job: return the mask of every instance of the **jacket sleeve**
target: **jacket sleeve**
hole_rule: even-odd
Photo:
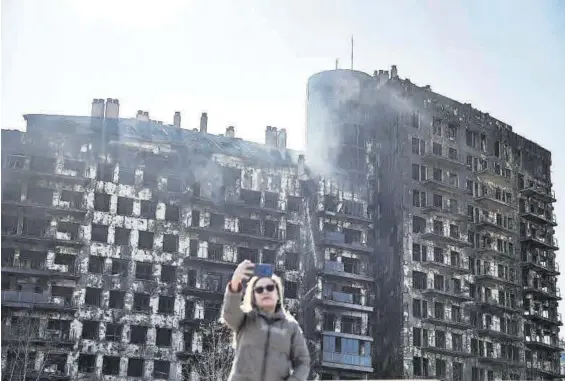
[[[232,331],[237,332],[240,328],[243,321],[245,315],[241,308],[242,294],[242,287],[241,283],[237,290],[232,290],[230,281],[227,286],[225,291],[221,314],[221,320],[225,322],[229,327]]]
[[[308,378],[310,370],[310,364],[311,360],[307,344],[301,328],[297,322],[292,339],[292,358],[291,358],[293,369],[293,374],[287,379],[290,381],[306,381]]]

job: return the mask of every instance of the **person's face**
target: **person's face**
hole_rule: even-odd
[[[261,278],[255,283],[254,288],[254,292],[255,302],[258,308],[262,310],[269,311],[274,311],[276,307],[278,300],[278,295],[277,291],[276,286],[273,280],[268,278]]]

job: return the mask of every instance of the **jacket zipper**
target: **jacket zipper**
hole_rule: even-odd
[[[268,326],[267,336],[265,344],[264,355],[262,366],[261,375],[261,381],[265,381],[266,368],[269,349],[269,345],[271,332],[271,325],[269,321]]]

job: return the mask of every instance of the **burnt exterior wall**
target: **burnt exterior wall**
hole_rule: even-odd
[[[560,377],[558,332],[562,322],[556,308],[561,297],[555,283],[559,271],[554,257],[558,246],[553,236],[556,223],[552,205],[554,199],[550,175],[551,154],[538,145],[514,133],[510,127],[487,114],[431,91],[430,86],[420,87],[399,77],[395,67],[390,74],[382,69],[372,75],[348,70],[327,71],[314,75],[309,81],[307,137],[307,157],[327,157],[329,150],[335,161],[318,167],[318,171],[334,176],[332,168],[342,168],[342,162],[356,163],[359,155],[367,159],[358,176],[367,179],[371,245],[370,264],[374,269],[374,311],[369,318],[373,334],[372,355],[374,377],[401,378],[433,377],[454,380],[556,379]],[[363,130],[365,152],[352,154],[346,143],[353,131]],[[326,146],[319,143],[323,135],[335,137]]]
[[[231,127],[227,136],[208,135],[205,117],[200,133],[150,120],[147,112],[139,112],[137,119],[119,118],[119,103],[113,99],[105,112],[104,100],[96,100],[91,116],[27,115],[27,132],[2,130],[2,298],[3,332],[9,332],[24,319],[35,321],[32,368],[39,369],[45,358],[53,358],[44,370],[55,379],[95,379],[118,380],[143,377],[161,380],[194,379],[196,371],[185,364],[203,348],[201,325],[217,320],[223,290],[237,263],[244,259],[273,264],[284,281],[288,308],[300,319],[313,357],[312,379],[437,378],[454,380],[559,379],[559,328],[556,249],[549,152],[512,132],[512,128],[477,110],[399,78],[395,69],[392,77],[383,70],[371,75],[345,70],[318,73],[309,82],[306,157],[286,148],[286,130],[267,127],[264,145],[240,140]],[[9,366],[11,337],[3,337],[2,366]]]
[[[103,117],[104,100],[97,100],[92,117],[26,115],[27,132],[2,130],[2,307],[5,332],[15,332],[19,322],[32,320],[39,325],[29,340],[34,356],[27,366],[36,373],[40,369],[54,379],[119,380],[138,378],[165,380],[196,379],[197,370],[187,365],[194,355],[205,350],[201,327],[217,320],[225,287],[236,265],[244,259],[275,265],[276,271],[283,278],[288,309],[301,320],[314,359],[312,378],[365,377],[371,370],[371,328],[373,268],[369,265],[371,234],[366,176],[354,183],[345,173],[316,177],[305,165],[304,156],[285,148],[286,131],[267,127],[265,145],[165,125],[150,120],[143,112],[135,119]],[[3,367],[12,364],[10,340],[3,341]],[[42,366],[55,352],[58,356],[56,366]],[[354,357],[340,353],[340,348],[358,351]]]
[[[551,158],[549,152],[512,132],[509,126],[464,104],[453,101],[403,80],[391,79],[383,89],[384,104],[397,118],[382,124],[383,130],[402,140],[393,143],[397,165],[403,169],[382,181],[398,184],[397,173],[402,172],[402,186],[398,186],[397,199],[403,199],[403,218],[396,220],[404,232],[399,243],[402,260],[404,326],[401,337],[404,350],[403,376],[433,376],[455,380],[468,379],[551,379],[559,377],[559,352],[558,335],[561,319],[557,312],[557,303],[560,297],[556,284],[557,269],[555,259],[554,221],[550,172]]]
[[[120,380],[133,378],[177,380],[195,378],[194,370],[183,367],[192,354],[203,351],[199,325],[217,320],[225,287],[237,264],[246,257],[256,262],[272,263],[284,280],[289,309],[295,311],[306,286],[304,278],[316,285],[317,271],[308,271],[304,266],[311,263],[302,254],[311,235],[297,170],[297,154],[289,150],[246,142],[237,139],[184,130],[147,120],[43,115],[27,115],[27,132],[2,130],[2,316],[7,332],[23,319],[39,321],[39,328],[31,341],[49,341],[48,347],[39,345],[32,347],[37,354],[27,366],[36,371],[43,367],[42,359],[56,351],[64,359],[56,366],[43,369],[55,379],[93,379]],[[9,366],[11,345],[6,340],[3,345],[3,366]],[[312,214],[318,204],[312,201]]]

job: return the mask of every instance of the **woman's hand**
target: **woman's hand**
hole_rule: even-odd
[[[238,288],[242,281],[250,279],[253,275],[253,270],[255,266],[250,260],[245,260],[239,264],[234,272],[232,276],[231,282],[234,289]]]

